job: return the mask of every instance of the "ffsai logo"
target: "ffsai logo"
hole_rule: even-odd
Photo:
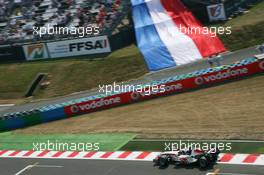
[[[103,49],[108,47],[108,40],[106,39],[104,40],[89,41],[85,42],[71,43],[69,45],[69,51],[72,52],[77,51],[90,50]]]
[[[86,55],[93,54],[106,53],[111,52],[109,41],[107,36],[101,36],[97,37],[93,37],[78,39],[71,40],[67,40],[55,42],[51,42],[46,44],[49,56],[52,58],[68,57],[73,56]]]

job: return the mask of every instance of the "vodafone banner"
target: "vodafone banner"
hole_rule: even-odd
[[[68,57],[74,56],[85,55],[93,54],[106,53],[111,52],[109,41],[107,36],[100,36],[96,37],[86,38],[72,40],[68,40],[56,42],[47,43],[47,47],[51,58]]]
[[[242,77],[252,75],[257,73],[264,72],[264,60],[256,60],[258,61],[248,64],[249,65],[236,66],[232,68],[222,70],[193,77],[175,81],[164,84],[162,85],[165,87],[165,91],[159,91],[150,93],[146,91],[138,92],[127,92],[118,94],[103,98],[101,98],[71,105],[64,108],[65,113],[68,117],[71,116],[91,112],[120,105],[131,103],[165,95],[184,91],[192,89],[199,88],[205,85],[209,85],[220,82],[224,82],[224,81]]]
[[[200,85],[198,86],[203,85],[212,84],[217,82],[221,82],[232,79],[246,76],[255,74],[260,72],[264,72],[264,61],[259,61],[261,62],[257,62],[244,66],[240,66],[233,68],[217,72],[204,75],[197,77],[194,78],[195,84]]]
[[[86,101],[88,102],[83,102],[68,106],[64,108],[64,113],[65,111],[66,116],[78,115],[79,114],[87,113],[99,110],[116,106],[129,103],[131,99],[128,93],[122,93],[124,94],[120,94],[107,97],[94,100]]]

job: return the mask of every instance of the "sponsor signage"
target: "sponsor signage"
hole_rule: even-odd
[[[176,82],[171,82],[173,83],[168,83],[164,85],[160,85],[157,92],[153,90],[149,92],[147,88],[145,91],[139,92],[128,92],[130,93],[130,97],[132,101],[140,100],[144,100],[146,99],[155,97],[172,93],[173,92],[179,92],[184,89],[182,83]]]
[[[47,46],[43,43],[37,43],[39,44],[24,45],[23,48],[26,59],[27,60],[35,60],[44,59],[48,58],[48,53],[46,47]]]
[[[242,68],[240,69],[235,69],[233,70],[229,69],[225,71],[222,71],[217,73],[211,74],[206,76],[206,75],[200,77],[196,77],[195,79],[195,83],[198,85],[200,85],[212,82],[219,81],[223,80],[237,77],[245,75],[247,75],[248,71],[248,69],[246,68]]]
[[[175,81],[164,84],[159,86],[159,91],[153,92],[148,92],[147,89],[140,92],[127,92],[114,95],[107,97],[75,104],[74,105],[66,106],[64,110],[67,116],[72,116],[77,114],[86,113],[102,109],[125,104],[131,103],[165,95],[184,91],[192,89],[198,88],[204,85],[209,85],[215,83],[233,79],[250,75],[255,74],[260,72],[264,72],[264,61],[260,60],[250,64],[246,65],[239,66],[227,69],[198,76]]]
[[[220,4],[215,4],[207,6],[207,10],[209,19],[211,22],[215,21],[226,20],[226,17],[224,5],[223,3],[218,3]]]
[[[79,103],[65,107],[64,109],[66,116],[71,116],[79,114],[87,113],[103,109],[119,105],[129,103],[130,98],[127,97],[129,97],[127,93],[122,93],[124,94],[120,94],[98,99],[88,101]]]
[[[98,36],[100,37],[82,38],[83,39],[68,40],[56,42],[47,43],[47,47],[51,58],[67,57],[83,55],[106,53],[111,52],[109,41],[107,36]]]

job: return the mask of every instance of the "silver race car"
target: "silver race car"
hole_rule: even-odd
[[[217,149],[212,149],[208,151],[201,150],[197,149],[191,150],[193,149],[188,149],[186,150],[181,150],[166,152],[164,152],[158,155],[153,161],[154,162],[154,166],[159,166],[160,168],[164,168],[171,164],[178,165],[191,165],[197,164],[200,168],[204,169],[209,167],[217,162],[220,151]]]

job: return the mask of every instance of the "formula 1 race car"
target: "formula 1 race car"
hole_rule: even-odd
[[[208,151],[201,150],[197,149],[193,150],[191,149],[187,149],[189,150],[181,150],[166,152],[164,152],[160,154],[153,160],[154,164],[154,166],[159,166],[160,168],[164,168],[168,166],[169,164],[180,165],[192,165],[196,164],[202,169],[208,168],[209,167],[217,162],[220,151],[217,149],[212,149]]]

